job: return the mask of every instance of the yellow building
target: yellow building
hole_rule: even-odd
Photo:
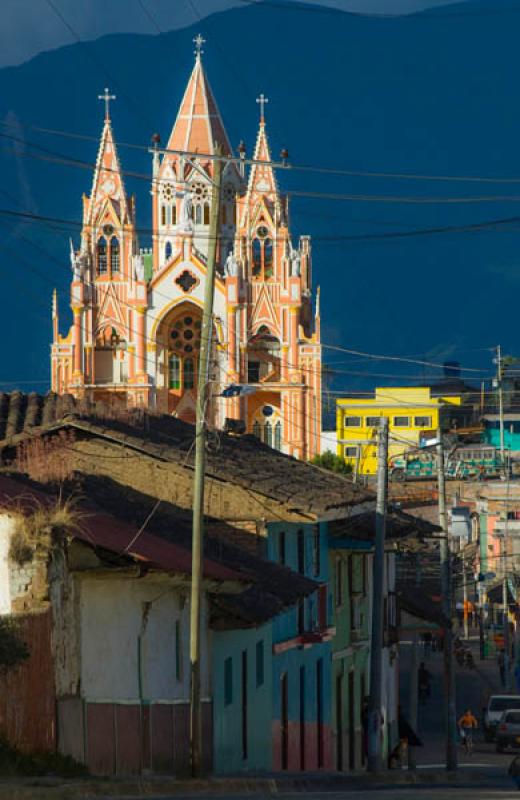
[[[377,471],[377,431],[381,417],[389,417],[389,460],[407,450],[419,446],[421,433],[426,431],[435,432],[439,426],[441,410],[449,406],[460,406],[462,402],[462,395],[433,396],[431,387],[380,387],[375,389],[375,396],[366,398],[350,397],[337,400],[337,454],[351,464],[357,474],[373,475]]]

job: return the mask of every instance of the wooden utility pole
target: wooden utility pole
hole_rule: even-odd
[[[437,450],[438,460],[438,489],[439,523],[442,529],[440,541],[440,558],[442,597],[442,609],[446,620],[444,628],[444,677],[446,708],[446,769],[450,771],[457,770],[457,747],[455,681],[454,661],[453,656],[452,604],[451,559],[446,507],[445,468],[443,442],[441,429],[439,429]]]
[[[381,723],[382,687],[382,664],[384,629],[385,563],[385,545],[387,498],[388,464],[388,418],[382,416],[378,436],[377,491],[375,544],[373,574],[372,597],[372,621],[370,663],[370,687],[368,717],[368,768],[370,772],[379,772],[382,768],[382,736]]]
[[[196,408],[195,451],[195,466],[193,490],[192,559],[191,601],[190,610],[190,751],[191,769],[193,777],[200,776],[202,769],[201,746],[201,675],[200,642],[204,522],[204,494],[206,439],[207,424],[206,420],[209,377],[209,368],[212,345],[213,321],[213,310],[218,232],[219,227],[222,161],[217,158],[213,162],[212,198],[210,221],[206,279],[201,333]],[[221,149],[217,144],[216,153],[221,156]]]

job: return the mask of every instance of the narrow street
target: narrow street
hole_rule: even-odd
[[[494,743],[484,742],[482,727],[483,708],[490,693],[501,693],[497,664],[494,658],[489,658],[481,662],[478,657],[478,639],[471,639],[470,642],[476,668],[472,670],[456,666],[457,719],[469,707],[480,723],[475,736],[474,754],[466,757],[460,745],[458,749],[459,766],[464,769],[483,769],[506,773],[513,754],[497,754]],[[444,737],[445,709],[443,687],[443,654],[438,652],[427,654],[420,647],[419,662],[423,661],[432,675],[432,683],[431,694],[424,705],[419,705],[418,733],[425,746],[416,749],[416,760],[419,767],[443,766],[445,757],[445,741]],[[403,643],[400,649],[401,663],[401,703],[406,715],[409,707],[409,668],[411,652],[411,646]]]

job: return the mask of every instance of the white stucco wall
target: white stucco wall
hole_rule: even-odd
[[[11,532],[13,527],[13,519],[6,513],[0,515],[0,614],[6,614],[11,612],[10,581],[8,559]]]
[[[81,636],[81,693],[87,700],[137,701],[141,695],[145,700],[185,701],[189,700],[189,603],[186,590],[171,589],[165,581],[152,582],[148,579],[96,578],[85,576],[81,581],[80,604]],[[206,607],[204,603],[202,630],[202,696],[208,696],[207,643]],[[182,670],[180,680],[176,677],[175,622],[180,621]],[[141,637],[141,665],[139,670],[139,637]]]

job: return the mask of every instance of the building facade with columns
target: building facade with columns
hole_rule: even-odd
[[[198,36],[195,63],[165,150],[154,148],[151,187],[153,215],[151,248],[141,248],[137,234],[135,200],[127,196],[112,127],[108,89],[100,97],[105,103],[105,117],[90,197],[83,196],[83,224],[79,248],[71,241],[71,301],[73,324],[66,336],[60,335],[56,293],[53,299],[52,390],[123,407],[147,407],[194,422],[204,287],[206,278],[215,155],[218,147],[225,158],[234,156],[202,63],[201,40]],[[234,419],[245,423],[245,429],[273,447],[300,458],[310,458],[320,451],[321,421],[321,357],[319,296],[313,304],[310,237],[302,236],[295,248],[290,237],[287,197],[280,194],[271,158],[264,113],[266,98],[259,98],[261,116],[254,154],[248,169],[243,146],[237,159],[223,161],[218,236],[208,419],[214,427],[232,429]]]

